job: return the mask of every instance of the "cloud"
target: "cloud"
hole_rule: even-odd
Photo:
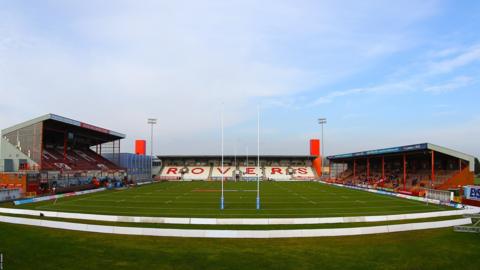
[[[439,94],[458,90],[471,85],[474,83],[474,79],[468,76],[459,76],[440,84],[426,84],[420,80],[416,79],[407,80],[395,83],[389,83],[381,84],[370,87],[349,89],[341,91],[335,91],[318,98],[313,102],[308,105],[310,106],[314,106],[331,103],[335,101],[335,99],[364,94],[397,94],[409,91],[416,91],[420,90],[428,93]]]
[[[429,86],[423,89],[426,92],[437,94],[454,91],[465,87],[471,85],[474,81],[474,79],[470,77],[466,76],[460,76],[442,84],[435,85]]]
[[[475,45],[461,52],[450,58],[435,62],[431,63],[429,67],[429,74],[440,74],[452,72],[454,70],[475,62],[480,61],[480,45]],[[448,53],[451,55],[453,54],[452,50]],[[439,53],[445,52],[444,50]]]
[[[422,63],[414,63],[413,66],[420,66],[420,70],[413,69],[406,73],[404,67],[400,68],[401,72],[397,71],[392,74],[390,81],[379,83],[373,86],[334,91],[322,96],[318,97],[314,102],[310,103],[310,106],[332,103],[339,98],[362,94],[384,94],[403,93],[408,91],[421,90],[428,93],[437,94],[445,93],[461,89],[474,84],[475,80],[472,76],[460,75],[455,75],[457,70],[461,68],[472,64],[480,59],[480,45],[475,45],[463,50],[459,48],[449,48],[428,54],[428,59]],[[441,79],[453,73],[444,83],[437,83],[433,82],[440,77]],[[442,61],[432,61],[441,57]],[[401,74],[403,78],[399,79],[397,74]]]
[[[405,81],[403,82],[391,83],[381,84],[374,86],[362,88],[357,88],[349,89],[341,91],[335,91],[328,94],[324,96],[317,98],[314,102],[310,103],[310,106],[315,106],[317,105],[330,103],[335,101],[335,99],[343,97],[347,97],[355,95],[366,94],[378,94],[385,93],[383,94],[399,93],[407,91],[410,91],[414,89],[413,83],[409,81]]]

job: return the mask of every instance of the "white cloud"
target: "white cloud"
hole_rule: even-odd
[[[430,69],[429,74],[440,74],[447,73],[459,68],[480,60],[480,45],[476,45],[467,49],[448,59],[443,59],[443,60],[431,63],[429,69]],[[449,54],[452,55],[453,53]]]
[[[470,77],[466,76],[458,76],[460,77],[455,77],[455,78],[442,84],[439,84],[426,87],[422,90],[433,93],[437,94],[454,91],[470,85],[474,82],[474,79]]]
[[[403,82],[391,83],[381,84],[369,87],[349,89],[340,91],[335,91],[328,94],[324,96],[318,98],[309,105],[314,106],[333,102],[336,98],[347,97],[362,94],[378,94],[385,93],[383,94],[401,93],[406,91],[410,91],[414,89],[413,82],[409,81],[405,81]]]
[[[319,97],[309,105],[314,106],[333,102],[336,98],[347,97],[362,94],[382,94],[402,93],[407,91],[422,90],[434,94],[439,94],[453,91],[461,89],[471,85],[476,82],[473,77],[464,75],[456,75],[452,79],[451,74],[448,79],[442,83],[433,83],[437,77],[443,78],[461,68],[472,64],[480,59],[480,45],[476,45],[463,50],[459,48],[450,48],[438,51],[437,53],[428,53],[429,60],[420,63],[413,63],[417,66],[421,66],[420,71],[414,70],[410,70],[406,73],[405,67],[401,67],[399,71],[394,72],[389,81],[380,83],[373,86],[334,91]],[[441,61],[432,61],[442,57]],[[403,78],[399,79],[399,73]]]
[[[320,97],[310,104],[310,106],[314,106],[331,103],[338,98],[347,97],[364,94],[397,94],[409,91],[416,91],[420,90],[435,94],[439,94],[458,90],[473,84],[474,83],[474,79],[468,76],[459,76],[440,84],[428,84],[418,78],[411,78],[411,79],[394,83],[389,83],[381,84],[369,87],[349,89],[340,91],[335,91]]]

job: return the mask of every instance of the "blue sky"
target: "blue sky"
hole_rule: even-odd
[[[225,104],[226,152],[245,153],[247,146],[253,154],[256,148],[256,106],[261,105],[261,152],[267,154],[307,154],[309,138],[320,136],[317,117],[329,118],[325,130],[326,154],[332,154],[424,142],[431,142],[479,156],[480,114],[479,104],[480,44],[480,3],[476,1],[234,1],[0,1],[0,128],[50,112],[126,133],[128,138],[123,145],[124,150],[132,151],[134,139],[149,137],[145,118],[158,117],[155,152],[162,154],[214,154],[219,152],[221,102]]]

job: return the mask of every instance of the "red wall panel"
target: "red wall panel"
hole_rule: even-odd
[[[320,156],[320,140],[318,139],[311,139],[310,142],[310,155],[315,156]]]
[[[146,141],[144,140],[136,140],[135,143],[135,154],[140,155],[146,155]]]

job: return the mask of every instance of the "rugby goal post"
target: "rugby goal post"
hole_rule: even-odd
[[[427,200],[427,202],[428,204],[428,200],[436,200],[440,202],[442,204],[447,203],[447,204],[454,200],[454,193],[451,191],[440,190],[430,189],[425,189],[426,193],[425,197]]]

